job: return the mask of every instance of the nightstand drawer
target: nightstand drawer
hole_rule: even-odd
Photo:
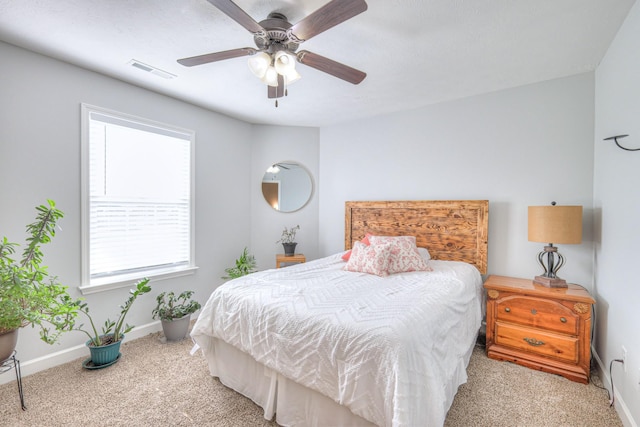
[[[515,325],[496,322],[495,327],[495,344],[534,353],[548,357],[552,357],[567,362],[578,363],[578,345],[579,341],[577,337],[560,335],[551,333],[547,333],[537,329],[522,327]]]
[[[497,308],[496,317],[498,321],[503,321],[513,323],[517,323],[571,335],[577,335],[578,331],[579,317],[568,308],[557,301],[539,298],[516,295],[504,298],[497,302]]]

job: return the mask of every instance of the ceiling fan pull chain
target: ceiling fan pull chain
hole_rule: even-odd
[[[277,109],[278,105],[278,101],[276,98],[275,102],[275,106]]]

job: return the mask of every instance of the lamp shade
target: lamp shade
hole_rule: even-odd
[[[263,78],[266,74],[267,70],[271,63],[271,58],[268,53],[263,52],[259,52],[253,56],[248,59],[248,64],[251,71],[255,76],[259,78]]]
[[[581,243],[582,231],[582,206],[528,206],[528,241],[537,242],[559,244],[577,244]]]
[[[300,80],[301,76],[295,69],[292,69],[291,71],[284,75],[286,84],[289,85],[299,80]]]
[[[295,60],[293,56],[289,54],[284,51],[278,51],[274,56],[274,66],[277,72],[282,75],[285,75],[296,69],[295,68]]]
[[[263,83],[267,84],[268,86],[277,87],[278,85],[278,74],[274,67],[273,66],[269,66],[266,71],[265,75],[261,79]]]

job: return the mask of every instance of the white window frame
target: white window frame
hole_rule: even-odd
[[[194,274],[197,269],[195,262],[195,205],[194,201],[195,189],[195,131],[185,129],[159,122],[82,103],[81,108],[81,226],[82,268],[82,281],[79,288],[82,294],[89,294],[128,286],[145,277],[158,280]],[[121,274],[91,279],[90,272],[90,193],[89,146],[90,118],[93,113],[107,116],[123,123],[130,122],[132,128],[145,129],[157,129],[172,134],[178,134],[190,141],[190,179],[189,218],[190,224],[189,259],[188,264],[169,268],[156,268],[148,270],[143,270],[128,274]]]

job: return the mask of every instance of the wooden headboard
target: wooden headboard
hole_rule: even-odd
[[[417,246],[427,248],[432,259],[462,261],[475,265],[483,275],[487,272],[488,225],[488,200],[446,200],[444,201],[347,201],[345,208],[345,249],[351,249],[353,242],[362,239],[367,232],[376,235],[412,235],[416,237]]]

